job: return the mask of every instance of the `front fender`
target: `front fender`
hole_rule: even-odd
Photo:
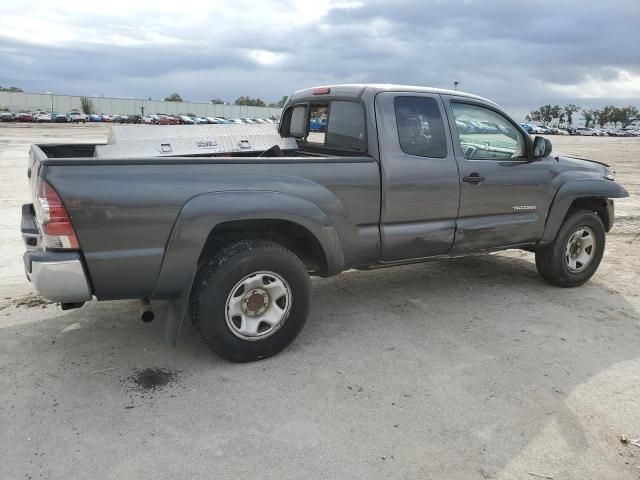
[[[576,199],[590,197],[597,197],[605,199],[628,197],[628,192],[620,185],[614,181],[603,179],[584,179],[582,180],[573,180],[565,183],[558,189],[551,206],[546,221],[543,236],[537,245],[545,245],[553,242],[564,220],[571,205]]]
[[[152,298],[169,298],[178,296],[189,284],[194,277],[198,259],[210,233],[217,225],[223,222],[241,220],[284,220],[296,223],[308,230],[316,239],[320,245],[327,260],[327,275],[339,273],[344,267],[344,255],[337,232],[325,213],[313,203],[298,196],[280,192],[266,191],[226,191],[202,194],[191,198],[182,208],[170,234],[162,264],[154,292]]]

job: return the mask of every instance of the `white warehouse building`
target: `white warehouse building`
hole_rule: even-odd
[[[107,115],[126,115],[141,114],[144,108],[144,114],[193,114],[197,116],[219,116],[235,118],[239,117],[258,118],[279,118],[282,108],[258,107],[188,102],[176,102],[152,100],[103,97],[87,97],[92,101],[95,113]],[[7,109],[12,112],[26,111],[30,112],[39,110],[64,114],[72,110],[81,110],[81,96],[77,96],[0,91],[0,109]]]

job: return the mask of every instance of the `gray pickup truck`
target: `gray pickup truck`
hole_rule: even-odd
[[[28,277],[42,295],[71,309],[89,300],[136,299],[168,299],[167,338],[174,345],[184,318],[188,317],[209,347],[229,360],[244,362],[268,357],[284,349],[298,335],[308,316],[310,301],[309,275],[333,276],[347,269],[367,269],[517,247],[534,252],[539,274],[551,284],[568,288],[581,285],[593,275],[602,259],[606,235],[614,221],[613,199],[628,196],[603,163],[552,154],[548,139],[531,137],[493,102],[463,92],[394,85],[338,85],[299,90],[288,99],[271,149],[265,135],[252,135],[244,125],[235,137],[231,126],[212,126],[189,146],[197,126],[171,127],[140,126],[120,128],[107,144],[53,144],[32,146],[28,171],[34,202],[23,206],[22,231],[27,249],[23,259]],[[173,141],[161,140],[162,134],[176,137]]]

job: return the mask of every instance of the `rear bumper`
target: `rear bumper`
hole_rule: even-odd
[[[42,249],[40,233],[36,222],[32,204],[23,204],[21,226],[23,238],[27,249],[23,257],[25,272],[28,278],[34,285],[37,291],[44,297],[52,301],[62,303],[78,303],[90,300],[92,296],[90,285],[79,253],[70,251],[48,251]]]

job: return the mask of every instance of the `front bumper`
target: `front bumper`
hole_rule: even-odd
[[[92,298],[90,285],[83,264],[82,258],[78,252],[68,251],[49,251],[42,248],[41,238],[35,217],[32,204],[24,204],[22,210],[22,217],[21,228],[23,237],[27,250],[23,257],[26,276],[34,285],[37,291],[44,297],[52,301],[62,303],[79,303],[87,301]]]

